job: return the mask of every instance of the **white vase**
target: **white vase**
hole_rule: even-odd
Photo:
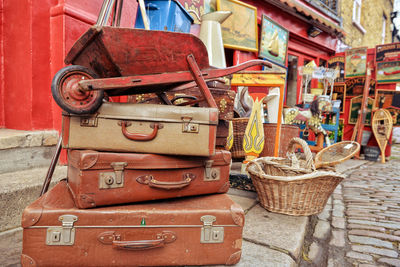
[[[221,23],[227,19],[233,12],[227,11],[217,11],[205,14],[201,18],[201,24],[199,37],[203,42],[206,45],[209,59],[209,64],[214,67],[221,68],[226,68],[226,65],[224,49],[221,30]]]

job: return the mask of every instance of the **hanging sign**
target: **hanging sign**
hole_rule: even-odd
[[[336,69],[339,71],[339,75],[338,76],[335,80],[335,83],[343,83],[345,82],[344,75],[345,69],[344,71],[345,61],[345,57],[343,56],[337,56],[330,58],[328,61],[328,68],[332,69]]]
[[[378,83],[392,83],[400,81],[400,43],[393,43],[391,44],[380,45],[376,46],[376,59],[375,57],[376,65],[376,78]]]
[[[350,109],[349,113],[348,124],[356,124],[358,118],[359,112],[361,109],[363,97],[361,94],[360,96],[354,97],[351,99],[350,104]],[[367,112],[365,120],[365,125],[370,126],[371,124],[371,113],[373,105],[374,100],[372,98],[368,97],[367,108]]]
[[[345,80],[346,88],[346,96],[355,96],[362,95],[363,93],[365,81],[365,77],[357,77],[359,78],[355,78],[347,79]],[[374,96],[375,92],[376,81],[373,79],[370,80],[370,81],[370,87],[369,94]]]
[[[366,72],[367,54],[367,47],[361,47],[363,48],[358,48],[347,50],[345,53],[345,78],[356,77],[361,76],[365,76]]]

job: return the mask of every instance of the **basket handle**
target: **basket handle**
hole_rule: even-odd
[[[288,153],[292,153],[294,154],[296,147],[296,145],[300,145],[302,148],[306,158],[306,169],[315,170],[312,153],[306,141],[300,138],[296,137],[294,138],[292,138],[288,146]]]

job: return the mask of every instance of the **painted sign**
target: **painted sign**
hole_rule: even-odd
[[[375,97],[375,101],[374,108],[386,108],[384,109],[391,107],[400,108],[400,91],[397,91],[385,89],[378,89],[376,92]]]
[[[347,79],[345,80],[346,88],[346,96],[355,96],[362,95],[363,93],[365,81],[365,77],[359,77],[357,78],[353,78]],[[370,88],[369,93],[370,95],[374,95],[375,93],[376,81],[373,79],[371,79],[370,82]]]
[[[392,44],[377,45],[376,48],[376,62],[398,61],[400,61],[400,43],[390,43]]]
[[[398,108],[390,107],[392,108],[385,108],[391,113],[393,121],[393,126],[400,126],[400,109]]]
[[[345,52],[345,78],[356,77],[361,76],[365,76],[366,72],[367,54],[367,47],[364,47],[360,48],[350,49]]]
[[[354,97],[351,99],[350,104],[350,109],[349,113],[348,124],[356,124],[358,118],[359,112],[361,109],[363,96],[361,94],[360,96]],[[372,98],[368,97],[367,112],[365,120],[365,125],[371,125],[371,113],[374,101]]]
[[[335,84],[333,88],[333,92],[332,97],[333,100],[340,100],[341,102],[340,109],[340,113],[344,113],[345,112],[345,108],[346,90],[346,85],[344,84]],[[328,87],[328,93],[326,94],[330,95],[330,87]]]
[[[209,9],[205,11],[205,1],[203,0],[179,0],[179,1],[186,10],[188,11],[190,10],[196,12],[200,17],[206,13],[209,12],[210,7]],[[190,14],[194,20],[195,25],[196,24],[200,24],[201,23],[197,18],[195,15]],[[208,7],[210,6],[208,5],[207,5]]]
[[[328,61],[328,68],[333,69],[338,69],[339,71],[339,73],[338,78],[335,79],[335,83],[344,83],[345,81],[344,74],[345,76],[345,57],[343,56],[337,56],[330,58]]]
[[[259,57],[268,59],[278,64],[282,65],[286,65],[287,50],[288,46],[289,32],[284,28],[275,22],[265,15],[263,15],[262,18],[261,41],[260,42]]]

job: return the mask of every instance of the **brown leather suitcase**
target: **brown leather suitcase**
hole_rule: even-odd
[[[71,149],[88,149],[102,151],[130,152],[201,156],[210,156],[215,154],[216,130],[218,122],[218,109],[202,107],[185,107],[166,105],[119,103],[103,103],[96,114],[90,115],[83,115],[63,114],[63,147]]]
[[[69,150],[68,155],[68,184],[78,208],[91,208],[99,206],[178,197],[214,193],[226,193],[229,188],[229,175],[231,160],[230,151],[220,150],[212,157],[188,157],[170,156],[155,154],[122,153],[99,152],[87,150]]]
[[[227,194],[218,194],[139,204],[112,206],[85,210],[79,209],[75,206],[65,181],[61,181],[52,189],[25,209],[22,216],[23,238],[23,248],[21,258],[22,267],[49,266],[54,267],[63,266],[157,266],[235,264],[241,259],[242,233],[244,222],[244,213],[241,207],[233,202]]]
[[[208,81],[207,84],[210,90],[218,107],[220,120],[230,120],[233,118],[234,100],[236,95],[236,91],[230,90],[230,86],[226,85],[219,81]],[[176,105],[181,105],[187,102],[195,104],[201,107],[207,107],[207,103],[204,99],[199,88],[197,87],[190,87],[181,89],[179,88],[166,92],[166,97]],[[152,93],[145,93],[147,94],[132,95],[128,96],[128,101],[132,103],[161,104],[163,104],[163,102],[156,94]]]

